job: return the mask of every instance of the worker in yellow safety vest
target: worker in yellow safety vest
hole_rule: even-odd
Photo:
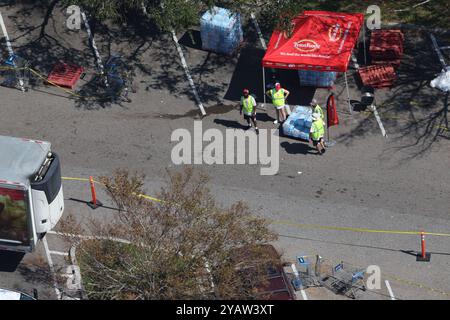
[[[313,99],[310,104],[313,113],[319,113],[323,121],[325,118],[324,112],[323,110],[318,103],[316,99]]]
[[[310,131],[310,138],[312,141],[314,146],[317,150],[320,155],[324,154],[326,150],[325,149],[324,139],[325,131],[325,125],[323,120],[320,114],[318,113],[313,113],[312,117],[313,121],[312,124]]]
[[[270,90],[269,90],[265,93],[272,99],[272,103],[276,109],[277,116],[277,120],[274,121],[275,124],[284,122],[287,118],[285,109],[286,107],[286,100],[290,93],[289,91],[281,87],[280,83],[276,83],[274,88]],[[281,118],[280,116],[281,113]]]
[[[241,103],[240,114],[244,113],[244,119],[247,121],[248,127],[247,129],[250,129],[252,125],[251,124],[250,120],[252,121],[255,127],[255,130],[257,134],[259,134],[259,130],[257,126],[256,115],[256,108],[257,104],[255,98],[251,95],[250,94],[248,89],[244,89],[243,91],[243,95],[241,98]]]

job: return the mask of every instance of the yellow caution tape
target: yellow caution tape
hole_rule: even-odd
[[[65,177],[62,177],[62,180],[73,181],[79,181],[86,182],[90,182],[90,179],[84,178]],[[142,198],[157,202],[162,202],[162,200],[156,198],[143,194],[138,194],[137,196]],[[94,180],[92,181],[103,186],[105,186],[104,184],[98,181]]]
[[[420,235],[423,233],[420,231],[409,231],[387,230],[380,230],[364,228],[340,227],[330,226],[326,226],[314,224],[308,224],[294,223],[290,221],[275,220],[271,220],[271,223],[276,224],[286,225],[299,228],[306,228],[327,230],[348,231],[367,233],[379,233],[388,234],[411,235]],[[445,233],[441,233],[423,232],[424,235],[450,237],[450,234]],[[89,179],[83,178],[62,177],[63,180],[68,180],[89,182]],[[158,202],[162,202],[162,200],[143,194],[139,194],[138,196],[146,199]],[[94,182],[103,185],[103,184],[94,180]]]
[[[282,221],[272,220],[271,222],[275,224],[281,224],[288,225],[300,228],[309,228],[329,230],[350,231],[358,232],[375,233],[411,235],[419,235],[423,232],[411,231],[404,231],[382,230],[378,230],[363,228],[336,227],[330,226],[325,226],[313,224],[307,224],[293,223],[289,221]],[[387,275],[385,272],[385,277],[389,279],[397,281],[408,285],[415,286],[428,291],[447,296],[450,296],[450,292],[443,291],[429,287],[423,285],[409,280],[402,279],[392,275]],[[79,181],[88,182],[91,180],[85,178],[62,177],[63,180],[74,181]],[[142,194],[137,196],[147,199],[158,202],[162,202],[162,200]],[[424,232],[425,235],[441,236],[450,237],[450,234],[440,233],[436,233]],[[94,180],[94,183],[105,185],[100,182]]]
[[[73,91],[60,86],[53,82],[48,80],[47,78],[36,71],[30,68],[28,68],[29,70],[30,71],[38,77],[42,79],[46,82],[58,88],[71,95],[76,96],[76,97],[85,99],[90,97],[85,97],[81,95],[80,95]]]
[[[62,177],[62,180],[80,181],[87,182],[85,181],[89,182],[91,180],[84,178],[78,178],[66,177]],[[94,180],[95,183],[102,184],[98,182]]]
[[[292,226],[302,228],[309,228],[318,229],[331,230],[346,231],[350,231],[368,233],[379,233],[390,234],[413,235],[419,235],[423,233],[420,231],[409,231],[387,230],[380,230],[363,228],[341,227],[329,226],[325,226],[313,224],[305,224],[295,223],[288,221],[281,221],[275,220],[271,222],[275,224],[280,224]],[[424,235],[441,236],[450,237],[450,234],[442,233],[438,233],[424,232],[423,231]]]
[[[450,131],[450,129],[448,127],[440,125],[436,126],[437,129],[441,129],[445,131]]]
[[[447,296],[450,296],[450,292],[440,291],[442,290],[432,288],[413,281],[402,279],[392,275],[386,275],[386,273],[384,273],[384,277],[388,279],[394,280],[404,284],[414,286],[431,292]]]
[[[16,67],[18,68],[0,66],[0,71],[9,70],[19,71],[22,70],[28,70],[35,75],[43,80],[47,83],[51,84],[51,85],[56,87],[73,96],[86,100],[97,100],[98,98],[99,97],[91,96],[84,96],[79,94],[72,90],[63,87],[49,80],[43,75],[37,71],[29,67]],[[93,74],[100,75],[100,73],[99,73],[95,73]]]
[[[392,120],[407,120],[397,115],[393,115],[390,113],[386,113],[384,114],[380,114],[380,115],[383,119]],[[450,130],[448,127],[441,125],[437,125],[433,127],[436,129],[440,129],[444,131],[450,131]],[[369,111],[368,111],[361,111],[362,114],[366,114],[369,115],[373,113]],[[413,122],[416,123],[417,123],[417,121]]]

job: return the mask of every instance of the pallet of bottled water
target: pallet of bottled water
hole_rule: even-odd
[[[309,70],[299,70],[298,72],[301,86],[308,86],[328,88],[333,86],[336,79],[336,72],[313,71]]]
[[[310,107],[306,106],[297,106],[287,119],[283,124],[283,134],[285,135],[304,140],[309,141],[310,131],[312,124],[312,111]]]
[[[241,22],[241,17],[239,13],[234,13],[227,9],[216,7],[214,7],[210,10],[205,12],[201,18],[201,32],[202,48],[205,50],[212,51],[218,53],[230,55],[237,49],[243,40],[243,32]]]

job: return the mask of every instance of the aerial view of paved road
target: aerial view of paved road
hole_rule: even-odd
[[[278,170],[272,175],[261,175],[262,164],[193,164],[193,168],[210,176],[209,186],[217,201],[226,206],[240,200],[245,201],[255,215],[268,219],[279,238],[273,244],[287,262],[293,263],[301,255],[314,262],[318,254],[330,268],[342,261],[362,269],[375,265],[381,269],[381,288],[367,291],[362,299],[450,299],[450,194],[448,110],[449,94],[429,86],[429,82],[442,70],[438,55],[433,51],[428,33],[419,29],[402,29],[405,37],[404,54],[395,87],[375,90],[376,112],[349,107],[344,73],[339,73],[333,87],[339,124],[330,128],[327,137],[335,143],[329,144],[325,154],[319,155],[311,143],[279,134],[275,110],[270,102],[263,103],[261,59],[265,52],[261,42],[268,43],[272,32],[259,33],[253,20],[243,20],[244,42],[237,54],[226,56],[201,49],[199,29],[171,34],[155,35],[142,29],[97,25],[93,29],[99,55],[104,62],[113,54],[119,54],[133,71],[133,88],[127,95],[132,100],[109,104],[94,103],[89,99],[78,99],[72,92],[47,84],[31,85],[26,92],[0,86],[1,102],[0,135],[50,141],[61,160],[65,205],[63,218],[70,213],[82,222],[89,218],[110,219],[114,215],[113,204],[101,186],[97,184],[97,196],[105,206],[94,211],[83,202],[92,199],[88,177],[109,176],[119,167],[145,174],[146,195],[156,196],[167,183],[166,170],[179,170],[186,166],[173,163],[173,151],[178,142],[171,137],[176,129],[187,129],[193,140],[208,142],[193,129],[201,125],[200,134],[214,128],[225,137],[228,129],[244,130],[248,126],[240,113],[240,100],[244,87],[254,94],[257,102],[256,117],[260,134],[276,128]],[[27,60],[35,70],[47,75],[57,61],[69,61],[83,67],[86,75],[76,85],[93,95],[88,80],[97,71],[96,58],[85,29],[72,31],[64,27],[66,17],[63,7],[57,6],[48,21],[43,38],[38,36],[46,11],[41,8],[25,5],[1,5],[0,10],[16,53]],[[74,298],[66,284],[71,275],[69,249],[57,228],[39,242],[35,252],[28,254],[2,253],[0,257],[0,286],[29,293],[36,288],[40,299]],[[287,100],[292,112],[297,105],[308,106],[313,98],[322,106],[326,105],[330,90],[299,86],[298,71],[266,68],[266,79],[275,78],[291,93]],[[351,59],[347,74],[350,100],[360,101],[361,93],[356,64]],[[343,299],[325,288],[306,288],[298,299]],[[429,262],[416,261],[421,249],[421,231],[425,232],[426,250],[432,255]],[[450,44],[449,32],[435,33],[440,42]],[[199,101],[206,114],[201,115]],[[224,147],[224,158],[229,150]]]

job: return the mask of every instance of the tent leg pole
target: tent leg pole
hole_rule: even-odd
[[[367,65],[367,61],[366,44],[366,38],[365,23],[363,25],[363,37],[364,53],[364,64]]]
[[[326,146],[329,147],[331,146],[330,132],[328,124],[327,125],[327,139]],[[328,118],[327,121],[328,123]]]
[[[263,95],[264,107],[266,103],[266,97],[265,90],[266,86],[265,79],[265,70],[263,66],[262,70],[263,76]]]
[[[344,75],[345,77],[345,82],[347,94],[348,107],[349,107],[350,114],[354,115],[353,114],[352,107],[350,101],[350,96],[348,84],[347,73],[346,71]]]
[[[328,122],[329,122],[328,115],[328,107],[327,105],[326,111],[327,113],[326,118],[327,122],[326,120],[327,130],[327,144],[330,140],[330,136]]]

